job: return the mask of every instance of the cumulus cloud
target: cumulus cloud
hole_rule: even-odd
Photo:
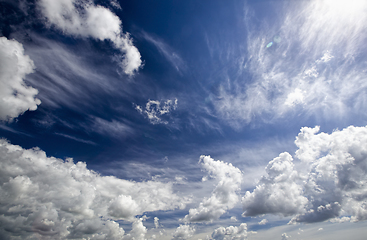
[[[158,217],[154,217],[154,222],[155,228],[159,228],[160,226],[159,222],[159,218]]]
[[[247,191],[242,200],[244,215],[249,216],[264,214],[280,214],[293,217],[290,223],[301,222],[318,222],[328,220],[335,222],[352,221],[361,221],[367,219],[367,148],[365,144],[367,140],[367,127],[357,127],[351,126],[340,131],[336,130],[330,134],[324,133],[319,133],[320,127],[311,128],[307,127],[302,128],[295,142],[298,147],[295,156],[298,160],[299,168],[296,172],[292,157],[287,153],[283,153],[271,161],[266,168],[267,176],[263,177],[252,193]]]
[[[267,176],[264,176],[253,192],[247,191],[245,195],[242,199],[242,202],[245,216],[254,216],[268,213],[277,214],[281,214],[285,216],[290,216],[301,212],[307,202],[307,198],[303,196],[302,187],[297,183],[298,177],[298,173],[294,170],[294,166],[292,156],[288,153],[282,153],[277,157],[270,161],[266,168]]]
[[[173,110],[176,110],[178,100],[176,99],[174,100],[159,101],[157,100],[149,100],[146,105],[145,108],[138,105],[135,105],[135,109],[140,113],[148,117],[149,121],[153,124],[160,124],[158,123],[168,124],[168,122],[161,119],[162,116],[167,114]]]
[[[284,233],[281,235],[282,239],[282,240],[286,240],[290,238],[290,236],[289,236],[285,233]]]
[[[41,102],[40,100],[34,97],[38,94],[38,90],[26,85],[24,81],[25,76],[33,72],[35,68],[33,62],[24,52],[23,45],[15,40],[9,40],[4,37],[0,37],[0,120],[11,120],[28,110],[34,111]]]
[[[173,209],[184,206],[182,199],[172,192],[172,183],[164,183],[154,180],[142,182],[137,182],[120,179],[112,176],[102,176],[88,169],[85,163],[79,162],[75,164],[69,159],[65,161],[52,157],[47,157],[45,153],[38,149],[25,150],[19,146],[13,145],[0,139],[0,235],[2,239],[8,239],[15,233],[22,238],[34,238],[41,237],[47,239],[82,238],[101,239],[118,239],[124,236],[124,231],[116,221],[123,220],[134,222],[132,230],[127,237],[141,237],[146,232],[142,222],[145,218],[135,219],[135,216],[152,211]]]
[[[189,225],[188,225],[184,224],[186,225],[181,225],[178,227],[173,235],[173,240],[184,240],[189,238],[192,237],[195,232],[195,228]]]
[[[145,226],[143,225],[143,221],[147,219],[146,218],[144,215],[142,218],[139,218],[134,221],[132,225],[132,230],[122,239],[131,240],[145,240],[145,236],[147,232],[147,230]]]
[[[238,192],[240,189],[242,177],[241,171],[230,163],[226,163],[222,161],[216,161],[209,156],[200,156],[200,162],[203,168],[208,172],[210,176],[218,181],[218,183],[215,188],[210,198],[205,198],[200,204],[198,208],[194,208],[189,210],[189,214],[185,216],[184,220],[187,221],[193,222],[212,221],[217,219],[228,210],[233,208],[237,203],[239,199]]]
[[[309,222],[322,221],[344,215],[350,215],[357,221],[367,219],[367,212],[366,208],[367,200],[367,149],[365,145],[367,138],[367,127],[357,127],[351,126],[340,131],[337,130],[330,134],[322,133],[317,133],[320,127],[311,128],[303,127],[295,142],[299,149],[295,154],[299,159],[309,165],[309,171],[306,182],[304,187],[305,193],[310,199],[307,213],[295,217],[292,221]]]
[[[133,44],[129,34],[122,33],[122,27],[120,19],[108,9],[101,6],[96,5],[90,0],[83,1],[69,0],[54,1],[52,0],[41,0],[37,2],[41,11],[46,18],[49,24],[61,30],[66,34],[79,37],[91,37],[102,41],[105,40],[110,40],[119,51],[123,54],[120,58],[122,67],[125,73],[131,75],[138,70],[142,63],[140,54],[137,48]]]
[[[247,225],[246,223],[242,223],[239,227],[234,226],[230,226],[225,228],[224,227],[220,227],[214,230],[211,236],[213,240],[243,240],[247,239],[248,232],[247,231]]]
[[[243,52],[244,57],[238,60],[240,77],[230,78],[230,84],[223,84],[219,89],[217,98],[213,99],[215,109],[219,116],[235,126],[239,126],[243,123],[249,123],[255,118],[270,121],[284,117],[289,114],[300,113],[307,116],[324,114],[324,118],[346,116],[350,113],[361,113],[366,106],[365,93],[367,87],[367,78],[364,62],[366,58],[362,51],[365,47],[367,23],[366,12],[367,8],[367,1],[354,1],[350,4],[346,1],[298,1],[284,7],[285,11],[284,18],[277,22],[271,23],[271,27],[264,24],[261,31],[248,25],[247,44],[247,51]],[[244,81],[247,77],[251,75],[251,81]],[[270,47],[266,47],[269,42],[273,43]],[[364,59],[356,61],[357,56]]]

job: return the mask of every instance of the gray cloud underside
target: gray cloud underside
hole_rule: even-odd
[[[302,128],[295,142],[299,149],[295,152],[295,156],[298,161],[294,162],[292,156],[288,153],[283,153],[268,163],[266,169],[267,173],[252,192],[247,191],[242,201],[245,216],[254,216],[264,214],[278,214],[286,216],[293,216],[291,223],[298,222],[318,222],[328,220],[338,221],[339,217],[347,216],[348,221],[359,221],[367,219],[367,211],[366,207],[367,201],[367,149],[365,143],[367,139],[367,127],[357,127],[351,126],[340,131],[336,130],[332,134],[318,133],[320,127],[310,128],[306,127]]]
[[[88,237],[95,239],[116,239],[124,236],[124,231],[116,221],[123,220],[136,222],[135,217],[137,215],[152,211],[182,208],[187,200],[173,193],[171,183],[164,183],[154,180],[142,182],[129,181],[110,176],[103,177],[86,168],[86,164],[81,162],[74,164],[71,158],[65,161],[51,157],[47,157],[45,153],[38,149],[32,149],[26,150],[1,139],[0,144],[0,203],[1,224],[0,234],[4,240],[16,235],[23,239],[41,236],[46,239],[54,239],[55,237],[60,239]],[[137,227],[141,225],[136,223]]]

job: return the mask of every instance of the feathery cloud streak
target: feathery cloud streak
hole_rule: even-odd
[[[296,2],[287,6],[285,16],[281,24],[270,26],[263,25],[261,30],[248,25],[247,46],[246,56],[239,70],[240,77],[231,80],[230,87],[220,87],[217,99],[213,100],[215,108],[221,117],[237,127],[241,124],[251,122],[254,118],[259,117],[266,121],[281,118],[296,111],[307,116],[323,114],[323,117],[345,116],[350,112],[358,113],[366,106],[365,93],[367,86],[365,64],[361,59],[366,59],[362,52],[365,48],[367,21],[366,13],[367,5],[365,1],[309,1],[305,2]]]

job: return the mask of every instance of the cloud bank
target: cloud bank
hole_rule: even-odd
[[[4,37],[0,37],[0,120],[12,120],[28,110],[34,111],[41,102],[40,100],[34,97],[38,94],[38,90],[26,85],[24,81],[25,76],[33,72],[35,68],[33,62],[24,52],[23,45],[15,40],[9,40]]]
[[[195,228],[189,225],[180,225],[176,230],[173,236],[172,240],[184,240],[189,238],[192,237],[195,231]]]
[[[341,219],[352,221],[361,221],[367,219],[367,148],[365,144],[367,140],[367,127],[357,127],[351,126],[340,131],[336,130],[330,134],[324,133],[319,133],[319,127],[312,128],[304,127],[297,137],[295,142],[298,148],[295,155],[299,169],[295,170],[292,156],[287,153],[283,153],[271,161],[266,168],[267,176],[263,177],[253,192],[247,191],[242,201],[245,216],[254,216],[264,214],[279,214],[285,216],[294,216],[290,223],[301,222],[317,222],[329,220],[337,222]]]
[[[84,1],[68,0],[55,1],[51,0],[41,0],[37,2],[42,13],[46,18],[48,24],[62,31],[66,34],[78,37],[82,37],[86,38],[90,37],[99,40],[110,40],[114,45],[122,54],[120,57],[122,67],[125,73],[131,75],[138,70],[142,63],[140,54],[137,48],[133,44],[129,34],[127,33],[123,33],[121,28],[122,26],[120,19],[108,9],[94,4],[91,0]]]
[[[94,239],[118,239],[124,236],[124,231],[116,221],[124,220],[133,222],[133,231],[125,237],[140,236],[146,232],[142,223],[143,219],[135,219],[136,215],[159,210],[166,210],[185,207],[185,200],[172,192],[172,183],[163,183],[156,180],[141,182],[128,181],[111,176],[102,176],[86,168],[86,164],[81,162],[74,164],[72,159],[63,160],[46,156],[45,152],[38,149],[25,150],[19,146],[13,145],[4,140],[0,140],[0,235],[2,239],[8,239],[15,234],[23,239],[41,237],[47,239],[83,238],[88,237]]]

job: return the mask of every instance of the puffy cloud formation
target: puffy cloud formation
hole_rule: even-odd
[[[48,0],[39,0],[38,4],[41,11],[51,25],[61,30],[66,34],[81,37],[91,37],[102,41],[105,40],[110,40],[114,45],[118,49],[123,53],[121,65],[125,73],[131,75],[140,67],[142,63],[140,54],[137,48],[133,44],[131,39],[128,33],[124,34],[121,28],[121,22],[119,18],[108,9],[94,4],[91,0],[80,1],[74,0],[62,0],[58,1]]]
[[[239,227],[231,226],[224,228],[225,227],[220,227],[214,230],[211,236],[213,240],[243,240],[247,239],[247,234],[248,236],[247,229],[247,225],[246,223],[242,223]]]
[[[226,163],[222,161],[216,161],[209,156],[202,155],[200,158],[200,162],[202,166],[210,175],[210,177],[217,179],[218,183],[213,192],[211,197],[203,200],[200,204],[198,208],[190,209],[189,214],[185,216],[184,220],[187,221],[193,222],[212,221],[217,219],[228,210],[233,208],[239,200],[238,192],[241,186],[242,175],[241,171],[230,163]]]
[[[147,218],[144,216],[141,218],[139,218],[134,221],[132,225],[132,230],[122,239],[131,240],[145,240],[145,236],[147,232],[147,230],[145,226],[143,225],[143,221]]]
[[[149,120],[152,124],[158,124],[160,123],[167,124],[168,122],[161,119],[162,116],[168,114],[171,110],[176,110],[178,101],[176,98],[173,102],[173,100],[160,101],[156,100],[149,100],[146,105],[145,109],[142,107],[138,105],[135,106],[135,109],[140,113],[147,116]]]
[[[189,238],[192,237],[195,231],[195,228],[189,225],[180,225],[176,230],[174,234],[172,239],[175,240],[184,240]]]
[[[0,120],[10,120],[18,116],[28,110],[36,110],[41,101],[34,96],[38,94],[38,90],[26,85],[26,84],[23,80],[27,74],[32,73],[35,67],[32,60],[26,55],[24,55],[23,45],[15,40],[9,40],[4,37],[0,37]]]
[[[367,138],[367,127],[357,127],[351,126],[341,131],[335,131],[331,134],[321,133],[317,134],[319,127],[311,128],[303,127],[295,142],[299,149],[295,154],[299,159],[309,165],[309,171],[306,182],[304,187],[306,196],[309,196],[309,204],[307,213],[295,217],[292,221],[307,222],[323,221],[328,219],[345,215],[351,215],[352,221],[367,220],[367,148],[366,144]]]
[[[284,233],[281,235],[282,239],[282,240],[286,240],[290,238],[290,236],[289,236],[285,233]]]
[[[340,131],[336,130],[330,134],[324,133],[318,133],[319,127],[312,128],[304,127],[297,137],[295,142],[298,148],[295,155],[300,161],[299,172],[295,171],[291,156],[287,153],[283,153],[269,163],[266,169],[268,175],[262,178],[259,184],[253,192],[247,192],[242,200],[245,215],[250,216],[270,213],[288,216],[296,214],[290,222],[318,222],[330,219],[337,222],[338,218],[345,219],[347,215],[348,221],[358,221],[367,219],[367,145],[367,127],[357,127],[351,126]]]
[[[159,218],[158,217],[154,217],[154,222],[155,228],[159,228],[160,226],[159,222]]]
[[[254,216],[267,213],[280,214],[288,216],[301,212],[307,202],[307,198],[304,197],[301,186],[297,184],[298,173],[294,169],[293,159],[289,153],[281,153],[278,157],[269,162],[266,168],[267,176],[265,176],[260,180],[260,184],[256,186],[256,189],[252,192],[247,191],[245,195],[242,199],[242,202],[245,216]]]
[[[86,164],[81,162],[74,164],[70,158],[66,161],[52,157],[47,157],[45,153],[38,149],[25,150],[19,146],[13,145],[4,140],[0,140],[0,239],[8,239],[14,234],[23,239],[28,238],[60,239],[71,238],[111,239],[119,239],[124,235],[124,231],[115,220],[134,221],[132,231],[126,237],[141,239],[146,230],[142,223],[143,218],[135,220],[135,216],[149,211],[166,210],[183,207],[183,199],[172,193],[172,184],[164,183],[154,180],[142,182],[129,181],[110,176],[102,176],[86,168]]]

